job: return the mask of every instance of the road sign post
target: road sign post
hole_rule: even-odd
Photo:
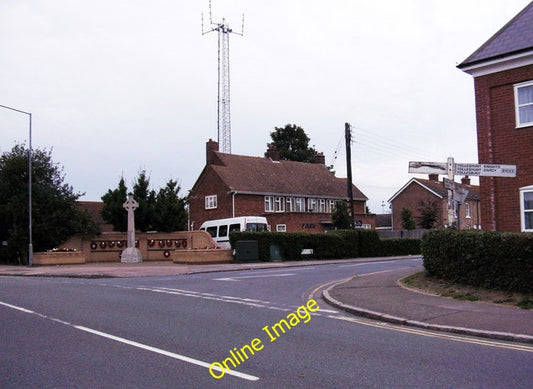
[[[415,174],[433,174],[448,175],[444,180],[444,186],[448,191],[448,226],[452,226],[457,217],[457,226],[460,230],[460,220],[459,213],[461,204],[464,202],[468,194],[468,190],[460,184],[454,182],[455,175],[472,176],[503,177],[516,177],[517,171],[516,165],[488,164],[462,163],[455,163],[453,157],[449,157],[446,162],[428,162],[410,161],[408,172]]]

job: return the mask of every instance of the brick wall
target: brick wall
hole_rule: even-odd
[[[517,165],[517,178],[480,177],[481,215],[482,228],[486,230],[511,231],[516,232],[520,231],[520,217],[519,188],[533,184],[533,127],[516,128],[514,96],[514,84],[533,80],[533,64],[515,69],[482,76],[475,78],[476,112],[478,143],[478,155],[479,163]]]

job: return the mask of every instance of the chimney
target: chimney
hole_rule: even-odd
[[[463,185],[471,185],[470,177],[467,175],[465,176],[461,179],[462,186]]]
[[[439,175],[437,174],[429,174],[429,180],[438,182],[439,180]]]
[[[280,153],[274,145],[270,144],[268,144],[268,148],[265,156],[273,161],[279,161],[280,159]]]
[[[215,157],[214,152],[218,152],[219,150],[219,144],[211,139],[209,139],[209,140],[206,144],[206,164],[213,164],[215,161]]]
[[[316,163],[319,164],[325,165],[325,157],[323,153],[321,152],[316,155]]]

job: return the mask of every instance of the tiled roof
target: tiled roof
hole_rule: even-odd
[[[533,2],[531,2],[517,15],[503,27],[478,49],[460,64],[458,67],[461,68],[487,61],[502,58],[507,56],[521,53],[527,51],[533,50]]]
[[[336,178],[323,164],[288,161],[274,161],[268,158],[237,155],[214,152],[219,162],[209,165],[229,188],[234,191],[251,193],[272,194],[295,195],[340,198],[347,198],[347,178]],[[354,200],[369,200],[354,184],[353,189]]]
[[[443,198],[447,198],[448,194],[448,189],[444,188],[443,183],[427,179],[414,178],[413,180],[418,182],[432,191],[438,194]],[[479,186],[469,185],[463,185],[463,187],[469,191],[466,200],[479,201]]]
[[[413,178],[407,183],[388,200],[390,202],[396,198],[400,194],[409,186],[414,183],[418,184],[422,186],[426,189],[432,192],[436,195],[442,199],[447,199],[448,195],[448,191],[443,185],[443,181],[436,181],[427,179]],[[466,199],[472,201],[479,201],[480,197],[479,190],[479,186],[471,185],[461,185],[469,191],[467,195]]]

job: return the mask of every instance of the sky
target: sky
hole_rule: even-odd
[[[408,161],[446,161],[449,156],[459,163],[478,163],[477,152],[473,78],[456,67],[527,5],[530,0],[436,0],[358,1],[272,0],[266,1],[212,0],[212,21],[225,20],[235,32],[241,32],[244,13],[244,35],[231,34],[230,44],[232,154],[263,156],[275,128],[294,123],[304,129],[310,139],[310,146],[325,154],[326,164],[333,164],[337,177],[346,177],[344,130],[346,121],[352,125],[352,172],[355,185],[370,199],[367,204],[373,213],[388,212],[388,200],[413,177],[425,177],[408,173]],[[217,138],[217,32],[202,34],[202,12],[204,16],[204,31],[209,28],[209,0],[157,0],[1,0],[0,5],[0,104],[32,113],[32,147],[52,150],[52,159],[64,168],[65,181],[87,201],[97,201],[110,189],[115,189],[123,176],[130,190],[140,171],[145,170],[156,192],[171,179],[180,182],[182,197],[189,192],[205,165],[205,142]],[[29,116],[0,107],[0,152],[9,152],[16,143],[28,143]]]

